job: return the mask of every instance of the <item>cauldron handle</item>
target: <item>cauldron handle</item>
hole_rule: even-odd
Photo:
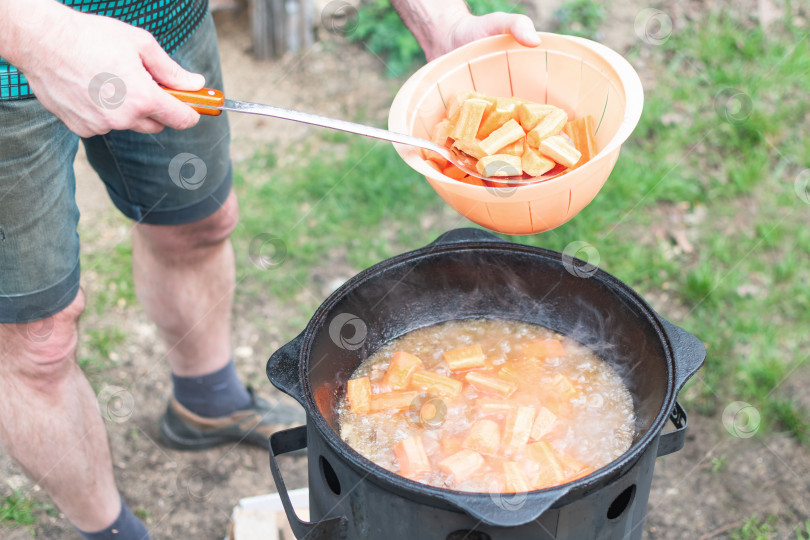
[[[296,538],[311,540],[337,540],[346,539],[348,532],[348,520],[343,516],[316,522],[306,522],[299,519],[295,512],[279,468],[276,457],[283,454],[307,448],[307,426],[304,425],[274,433],[269,439],[270,461],[272,474],[282,503],[291,528]]]
[[[496,527],[514,527],[521,526],[536,520],[561,498],[567,494],[571,488],[567,484],[539,492],[523,493],[494,493],[484,499],[477,494],[475,496],[456,493],[441,496],[445,501],[488,525]]]
[[[703,364],[706,357],[706,350],[701,341],[692,334],[662,318],[660,318],[663,324],[665,332],[672,344],[674,355],[674,361],[676,369],[675,378],[675,393],[679,391],[690,377],[694,375]]]
[[[684,447],[686,430],[688,426],[688,417],[686,412],[677,400],[676,401],[670,414],[669,419],[675,426],[674,430],[661,434],[659,440],[657,453],[657,457],[662,457],[680,450]]]
[[[430,244],[436,246],[470,242],[503,242],[504,240],[490,232],[480,229],[469,227],[464,228],[454,229],[444,233]]]
[[[268,361],[266,368],[267,377],[275,387],[294,398],[306,409],[306,405],[301,384],[299,377],[299,371],[300,355],[304,337],[303,332],[295,338],[273,353]]]

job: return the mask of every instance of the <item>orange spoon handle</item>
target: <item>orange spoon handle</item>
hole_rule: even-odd
[[[217,107],[222,107],[224,103],[224,93],[216,89],[206,88],[196,91],[188,91],[163,88],[166,92],[183,102],[190,105],[194,110],[203,115],[218,116],[223,112]]]

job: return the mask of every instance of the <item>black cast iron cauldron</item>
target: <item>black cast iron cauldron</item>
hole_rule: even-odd
[[[641,539],[655,459],[683,447],[687,418],[675,397],[687,379],[697,371],[705,359],[705,349],[695,337],[658,316],[633,290],[609,274],[556,252],[507,242],[476,228],[450,231],[424,248],[383,261],[350,279],[323,303],[300,335],[272,355],[266,369],[271,383],[300,402],[307,412],[307,425],[279,432],[270,438],[271,469],[293,531],[299,539],[445,540],[582,539]],[[433,487],[405,479],[370,462],[339,439],[336,407],[345,391],[345,383],[359,363],[384,344],[412,330],[448,320],[481,317],[514,319],[543,325],[588,345],[618,370],[633,395],[637,420],[632,447],[615,461],[589,475],[568,484],[522,494],[468,493]],[[307,447],[311,523],[296,518],[275,458],[279,455]],[[669,419],[676,429],[661,434]]]

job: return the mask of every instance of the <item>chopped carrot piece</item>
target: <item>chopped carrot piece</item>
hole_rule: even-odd
[[[423,157],[428,163],[435,162],[435,165],[430,165],[440,171],[448,166],[448,162],[446,158],[436,152],[432,151],[433,150],[422,149],[422,153]]]
[[[482,454],[491,455],[496,455],[500,446],[500,429],[497,423],[491,420],[486,419],[482,419],[475,422],[472,426],[467,436],[462,443],[462,448],[474,450]]]
[[[448,97],[446,104],[447,117],[450,118],[458,114],[464,101],[473,98],[492,100],[494,98],[489,98],[473,90],[466,90],[464,91],[457,92]]]
[[[459,437],[443,437],[440,441],[440,445],[444,456],[448,456],[452,455],[456,453],[462,449],[462,443],[463,439]]]
[[[458,181],[472,185],[486,187],[488,184],[481,179],[474,176],[466,175],[458,180]]]
[[[370,400],[372,393],[371,383],[369,377],[362,377],[355,379],[351,379],[347,381],[346,396],[349,403],[351,412],[361,414],[367,414],[370,410]]]
[[[526,134],[518,122],[513,119],[511,119],[494,131],[478,144],[484,152],[489,155],[495,154],[497,150],[516,141],[525,138]]]
[[[533,461],[539,468],[538,472],[532,484],[534,489],[539,489],[560,484],[565,481],[565,473],[553,450],[546,442],[541,441],[527,445],[524,451],[524,455]]]
[[[518,116],[517,107],[515,103],[496,98],[495,106],[485,115],[479,127],[476,138],[483,140],[493,132],[511,119],[517,119]]]
[[[522,174],[522,163],[520,157],[508,154],[492,154],[479,159],[476,165],[476,169],[481,176],[491,177],[518,176]]]
[[[496,376],[486,374],[479,372],[470,372],[465,375],[465,380],[479,390],[486,391],[498,394],[505,398],[512,394],[517,388],[517,383],[500,378]]]
[[[546,407],[541,407],[538,411],[533,425],[531,431],[531,439],[537,441],[547,434],[551,431],[558,417]]]
[[[586,116],[570,121],[566,125],[563,130],[569,137],[582,155],[581,159],[577,162],[574,168],[578,167],[594,157],[597,153],[594,135],[595,133],[593,116],[587,115]]]
[[[505,146],[497,151],[496,154],[506,154],[515,156],[520,157],[524,153],[525,141],[525,137],[524,137],[510,144]]]
[[[555,451],[554,453],[565,472],[567,481],[571,481],[591,473],[591,469],[569,454],[563,452]]]
[[[511,413],[506,418],[504,429],[504,446],[511,451],[518,451],[527,444],[531,433],[536,414],[536,410],[532,407],[524,406],[519,406]]]
[[[558,358],[566,355],[565,349],[561,341],[553,339],[549,339],[545,340],[538,340],[529,342],[522,344],[521,348],[524,356],[531,358],[543,359],[550,358]]]
[[[409,477],[416,477],[431,472],[432,469],[420,435],[417,435],[401,441],[395,445],[394,452],[400,467],[399,471],[401,475]]]
[[[550,113],[558,108],[552,105],[535,103],[525,103],[518,106],[517,109],[519,120],[524,130],[528,132],[535,128],[538,123]]]
[[[561,132],[568,120],[567,113],[563,110],[558,108],[548,114],[531,130],[526,134],[527,140],[527,144],[535,148],[539,148],[540,143],[545,139]]]
[[[458,452],[444,459],[438,463],[438,468],[446,474],[452,476],[454,483],[460,483],[472,476],[485,464],[484,458],[477,452],[467,449],[463,449]]]
[[[544,155],[552,159],[556,162],[567,167],[573,167],[578,163],[582,156],[581,154],[565,135],[553,135],[542,140],[539,145],[539,151]]]
[[[473,345],[458,348],[448,351],[443,354],[444,360],[452,371],[456,371],[484,367],[486,363],[486,359],[481,345]]]
[[[475,401],[475,405],[480,412],[484,414],[494,414],[509,413],[515,409],[515,404],[509,401],[503,399],[483,398],[477,398]]]
[[[422,361],[416,356],[404,351],[396,351],[382,380],[382,384],[387,386],[392,389],[396,390],[404,388],[408,386],[411,376],[414,372],[423,365]]]
[[[415,391],[394,391],[390,392],[375,394],[370,397],[370,412],[378,412],[386,410],[394,410],[403,409],[409,407],[414,401],[418,397],[419,393]]]
[[[479,140],[457,140],[453,143],[453,147],[476,159],[480,159],[487,155],[480,147]]]
[[[504,485],[504,492],[515,493],[527,492],[531,490],[528,482],[521,467],[517,462],[509,461],[503,461]]]
[[[460,180],[468,175],[455,166],[451,164],[445,168],[442,172],[444,175],[456,180]]]
[[[557,373],[552,379],[552,384],[557,391],[562,394],[569,397],[573,396],[578,392],[575,388],[569,378],[559,373]]]
[[[431,133],[431,141],[440,146],[446,146],[447,140],[450,136],[451,124],[449,119],[446,118],[441,121],[435,125]]]
[[[422,369],[416,369],[411,378],[411,386],[424,391],[431,391],[446,397],[455,397],[460,393],[463,387],[463,383],[455,379],[430,371]]]
[[[455,122],[450,133],[451,137],[456,140],[460,139],[469,140],[474,139],[477,133],[485,112],[492,106],[487,100],[476,98],[469,98],[462,102],[458,117]]]
[[[524,145],[524,151],[521,157],[521,166],[524,172],[534,177],[541,176],[554,168],[557,164],[552,160],[547,158],[538,152],[539,151],[528,146],[529,145]]]

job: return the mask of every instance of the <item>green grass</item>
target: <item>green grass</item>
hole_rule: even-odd
[[[0,525],[6,525],[12,527],[28,527],[33,535],[33,525],[37,522],[35,512],[42,506],[34,500],[23,495],[18,491],[14,491],[9,495],[4,497],[0,497]]]
[[[734,540],[771,540],[777,537],[772,525],[776,522],[776,516],[769,516],[764,520],[756,516],[752,516],[745,520],[742,526],[738,529],[731,531],[731,538]]]

